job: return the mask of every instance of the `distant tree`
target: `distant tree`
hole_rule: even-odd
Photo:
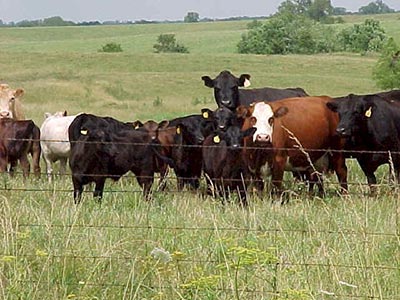
[[[380,57],[377,62],[373,69],[373,79],[377,82],[377,86],[383,89],[389,89],[400,88],[400,47],[396,43],[393,38],[390,38],[384,46],[381,53]]]
[[[53,17],[45,18],[41,23],[42,26],[68,26],[75,25],[75,23],[71,21],[67,21],[63,20],[60,16],[55,16]]]
[[[165,52],[166,52],[189,53],[188,49],[184,46],[176,42],[176,39],[174,34],[162,34],[158,36],[156,45],[155,43],[153,47],[154,48],[156,53]]]
[[[109,53],[116,52],[121,52],[123,51],[121,45],[114,42],[110,42],[102,46],[98,51],[101,52],[105,52]]]
[[[364,53],[368,51],[379,51],[383,47],[386,37],[385,31],[381,26],[379,20],[370,19],[366,19],[363,24],[354,24],[353,27],[347,28],[341,31],[338,36],[339,42],[342,46],[344,50],[355,52],[359,52]]]
[[[345,9],[347,8],[341,7],[333,7],[332,11],[332,15],[344,15],[348,14],[347,10]]]
[[[392,9],[381,0],[377,0],[374,2],[370,2],[368,5],[360,7],[359,9],[359,13],[362,14],[379,14],[390,13],[394,13],[395,11],[396,10]]]
[[[333,8],[331,4],[331,0],[287,0],[282,2],[278,8],[278,15],[303,15],[317,21],[323,21],[329,17],[333,12]]]
[[[332,14],[332,12],[333,8],[331,4],[331,0],[314,0],[309,7],[307,13],[310,18],[317,21],[321,21],[325,19]]]
[[[269,54],[288,54],[292,53],[307,54],[326,52],[334,52],[336,43],[336,36],[330,27],[324,27],[309,18],[302,15],[289,15],[284,14],[274,16],[267,21],[250,29],[246,34],[242,35],[242,39],[238,44],[238,53]]]
[[[184,18],[184,22],[188,23],[199,22],[199,14],[196,12],[188,12],[186,16]]]

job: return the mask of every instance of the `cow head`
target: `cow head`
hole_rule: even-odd
[[[243,148],[244,141],[243,143],[245,137],[253,135],[256,130],[256,128],[252,127],[247,129],[243,131],[241,129],[239,126],[229,126],[226,131],[222,132],[220,132],[213,137],[213,143],[218,145],[221,141],[225,141],[226,145],[230,148],[234,150],[240,150],[242,146]]]
[[[348,96],[332,102],[327,102],[327,107],[331,110],[338,113],[339,117],[339,122],[337,126],[336,132],[341,136],[346,137],[354,136],[362,131],[365,126],[367,120],[373,116],[375,108],[375,104],[373,100],[374,96],[358,96],[352,94],[348,95]]]
[[[231,126],[240,125],[236,116],[236,114],[229,109],[225,107],[221,107],[213,111],[212,111],[206,108],[202,110],[202,115],[205,120],[208,120],[213,123],[215,131],[216,130],[221,131],[225,131]]]
[[[152,120],[149,120],[144,123],[140,122],[142,121],[137,120],[132,123],[132,126],[137,130],[142,130],[147,131],[152,140],[156,140],[158,135],[158,131],[159,129],[163,129],[167,127],[169,123],[169,121],[165,120],[159,123],[156,122]]]
[[[239,105],[239,87],[246,87],[250,85],[250,74],[243,74],[238,78],[228,71],[226,70],[220,73],[215,79],[212,79],[208,76],[203,76],[202,79],[207,87],[214,89],[214,95],[218,106],[220,107],[224,106],[232,110],[236,109]]]
[[[239,106],[237,110],[237,114],[239,118],[244,118],[243,128],[247,128],[252,127],[257,128],[253,135],[253,142],[268,143],[272,143],[272,136],[275,118],[278,118],[283,116],[288,112],[287,108],[283,106],[278,108],[274,111],[270,105],[265,102],[258,102],[253,104],[249,107],[243,106]]]
[[[15,90],[8,88],[10,87],[6,84],[0,84],[0,118],[17,118],[17,102],[19,98],[23,96],[24,92],[24,90],[20,89]]]

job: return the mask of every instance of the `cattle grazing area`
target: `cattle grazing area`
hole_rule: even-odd
[[[248,26],[246,21],[189,24],[155,24],[116,26],[17,28],[1,28],[0,83],[1,99],[10,99],[0,105],[0,153],[17,153],[18,164],[12,175],[2,172],[0,178],[0,299],[138,299],[298,300],[319,299],[400,299],[400,189],[396,181],[399,177],[399,94],[377,90],[371,78],[371,71],[378,58],[377,54],[338,53],[334,54],[273,56],[236,54],[236,44]],[[152,48],[157,35],[173,31],[190,50],[190,54],[155,54]],[[399,14],[378,17],[388,34],[400,41]],[[101,53],[96,50],[110,40],[121,44],[124,51],[119,53]],[[263,87],[273,88],[274,101],[267,102]],[[345,16],[346,23],[325,26],[348,26],[360,17]],[[10,158],[0,155],[0,171],[4,170]],[[260,102],[250,105],[244,100],[256,96]],[[228,85],[220,83],[222,77],[230,79]],[[311,147],[308,157],[301,151]],[[31,163],[29,177],[27,173],[27,160]],[[262,167],[267,161],[272,169]],[[316,186],[309,185],[308,180],[315,181]]]

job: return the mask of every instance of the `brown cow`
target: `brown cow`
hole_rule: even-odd
[[[41,152],[39,143],[40,137],[40,131],[33,121],[29,120],[21,120],[19,121],[6,118],[7,119],[0,119],[0,165],[0,169],[2,172],[7,171],[8,164],[10,164],[9,172],[12,175],[19,159],[22,168],[24,177],[29,176],[30,166],[27,155],[32,148],[33,150],[34,172],[36,176],[40,175],[39,161]]]
[[[291,98],[272,102],[260,102],[248,107],[240,106],[237,111],[238,115],[245,118],[243,128],[256,127],[257,129],[253,136],[253,143],[262,143],[271,149],[271,157],[263,160],[271,162],[272,182],[279,192],[282,188],[282,182],[284,170],[307,172],[311,181],[317,181],[320,195],[324,193],[320,171],[326,171],[326,167],[319,168],[318,164],[327,158],[327,155],[333,155],[330,159],[343,191],[347,191],[347,170],[343,153],[339,151],[327,151],[328,149],[335,150],[341,150],[344,146],[344,140],[335,133],[338,122],[338,115],[327,108],[326,103],[333,100],[329,97],[324,96],[320,97]]]

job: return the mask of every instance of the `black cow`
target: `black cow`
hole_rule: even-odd
[[[372,192],[376,191],[373,186],[377,182],[374,173],[379,166],[392,161],[397,180],[399,180],[400,164],[400,125],[400,106],[391,103],[376,95],[359,96],[353,95],[349,95],[347,99],[336,100],[327,104],[328,108],[338,113],[340,119],[336,130],[339,135],[347,138],[346,149],[351,151],[348,155],[356,158],[359,163],[361,168],[366,176]],[[378,151],[376,152],[367,152],[369,151]]]
[[[132,125],[124,126],[118,121],[112,118],[104,118],[91,115],[81,114],[72,122],[69,128],[69,137],[71,144],[71,150],[69,162],[72,173],[72,179],[74,187],[74,199],[76,203],[80,202],[83,186],[91,182],[95,182],[94,197],[102,198],[104,186],[106,178],[117,180],[128,171],[132,171],[136,176],[138,183],[143,189],[144,196],[148,198],[151,186],[154,180],[155,164],[154,166],[154,155],[151,135],[144,131],[134,130]]]
[[[250,128],[244,131],[238,126],[230,126],[224,131],[219,131],[207,137],[204,143],[202,152],[203,156],[203,168],[207,179],[209,192],[213,190],[211,187],[213,186],[217,193],[221,195],[226,199],[229,195],[230,191],[237,191],[242,205],[247,205],[246,194],[247,187],[249,176],[248,168],[244,161],[242,151],[243,143],[245,137],[253,135],[257,128]]]
[[[250,74],[242,74],[238,79],[230,72],[226,70],[220,73],[215,79],[212,79],[208,76],[203,76],[202,79],[205,85],[206,86],[214,89],[214,94],[216,102],[219,107],[224,106],[234,111],[238,106],[243,105],[247,106],[254,102],[265,101],[273,101],[286,98],[297,97],[304,97],[309,95],[301,88],[294,88],[280,89],[267,87],[256,89],[239,89],[239,87],[248,86],[249,84]]]
[[[376,99],[382,99],[391,102],[391,103],[395,102],[400,102],[400,90],[399,89],[393,90],[381,92],[370,94],[362,95],[350,94],[346,96],[338,97],[333,98],[336,100],[344,100],[352,98],[360,97],[375,96],[380,97]]]
[[[194,189],[198,189],[200,185],[200,180],[202,168],[202,153],[201,146],[205,138],[206,137],[213,132],[213,125],[201,115],[188,115],[190,116],[180,117],[169,121],[169,128],[160,130],[158,138],[162,146],[162,150],[158,152],[158,156],[170,165],[174,170],[177,177],[178,185],[178,189],[180,190],[186,185]]]
[[[17,165],[18,161],[20,161],[24,177],[28,177],[30,170],[30,164],[27,156],[28,152],[32,154],[32,162],[35,175],[38,177],[40,176],[40,157],[41,153],[40,140],[40,129],[36,126],[32,120],[24,120],[0,119],[0,171],[6,171],[9,163],[10,167],[9,172],[12,176]]]

